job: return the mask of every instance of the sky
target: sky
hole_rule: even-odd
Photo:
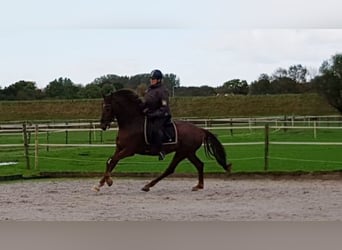
[[[245,80],[249,83],[257,79],[263,73],[270,75],[280,67],[287,69],[293,65],[300,64],[308,68],[312,74],[317,74],[320,65],[337,53],[342,53],[342,16],[338,14],[342,4],[339,0],[326,0],[322,3],[314,3],[309,0],[289,0],[285,1],[265,0],[213,0],[209,1],[193,0],[127,0],[123,1],[103,0],[92,1],[88,0],[0,0],[0,87],[4,88],[20,80],[33,81],[42,89],[50,82],[60,77],[69,78],[75,83],[85,85],[97,78],[109,74],[128,76],[150,72],[154,69],[159,69],[164,73],[173,73],[179,77],[181,86],[198,86],[207,85],[216,87],[231,79]]]

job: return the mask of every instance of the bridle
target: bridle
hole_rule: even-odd
[[[103,104],[103,109],[105,110],[110,109],[110,119],[106,121],[101,121],[107,123],[112,123],[110,122],[114,121],[114,117],[112,109],[112,105],[110,104]]]

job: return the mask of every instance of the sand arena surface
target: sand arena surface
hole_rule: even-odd
[[[96,193],[91,190],[92,186],[98,183],[99,178],[82,179],[58,179],[5,182],[0,183],[0,220],[33,221],[342,221],[342,180],[271,180],[267,179],[251,180],[239,180],[205,179],[205,190],[194,192],[190,190],[197,182],[196,178],[170,178],[163,180],[148,192],[141,192],[141,188],[150,180],[144,179],[132,179],[114,178],[114,183],[112,187],[103,187],[100,192]]]

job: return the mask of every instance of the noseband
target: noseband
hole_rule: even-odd
[[[109,123],[113,121],[114,121],[114,117],[112,113],[112,105],[110,104],[103,104],[103,109],[105,109],[105,110],[110,108],[110,114],[111,112],[110,117],[111,118],[107,121],[105,121]]]

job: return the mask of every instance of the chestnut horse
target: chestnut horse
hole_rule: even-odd
[[[116,118],[119,130],[116,140],[116,148],[115,152],[108,160],[106,164],[106,170],[98,185],[93,188],[95,191],[99,191],[106,182],[109,187],[113,182],[111,176],[112,171],[120,160],[126,157],[133,156],[134,154],[151,155],[149,147],[145,142],[144,131],[144,125],[145,117],[141,109],[142,101],[135,92],[127,89],[123,89],[104,96],[104,100],[100,127],[105,131],[113,120]],[[188,122],[180,121],[175,121],[178,137],[178,141],[174,144],[163,144],[163,151],[167,154],[175,151],[173,159],[165,171],[159,176],[144,186],[141,190],[147,191],[161,180],[174,172],[177,165],[183,160],[187,158],[196,168],[198,172],[198,184],[191,189],[194,191],[204,188],[203,177],[203,163],[196,155],[196,151],[204,144],[205,151],[207,156],[214,156],[218,164],[222,166],[225,171],[230,171],[231,164],[227,163],[225,150],[217,138],[209,131],[198,127]]]

